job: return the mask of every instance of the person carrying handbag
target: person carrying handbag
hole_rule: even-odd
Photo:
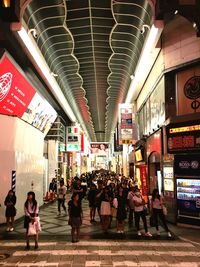
[[[150,237],[152,237],[151,233],[148,230],[146,217],[145,206],[145,202],[142,196],[138,187],[135,187],[134,192],[134,198],[133,196],[134,206],[135,222],[137,231],[137,235],[140,236],[142,235],[140,231],[140,225],[139,227],[140,218],[142,218],[143,223],[145,231],[145,236]]]
[[[31,191],[27,193],[27,199],[24,205],[25,218],[24,219],[24,227],[26,230],[26,249],[30,250],[29,238],[30,236],[34,236],[35,242],[35,249],[38,249],[38,243],[39,233],[41,230],[40,222],[39,219],[38,215],[39,211],[39,206],[35,198],[35,193]]]
[[[163,224],[164,227],[168,235],[168,237],[171,237],[171,234],[167,225],[165,216],[163,210],[163,208],[165,208],[163,201],[162,195],[161,197],[158,190],[159,189],[154,189],[152,193],[151,206],[151,210],[153,218],[157,232],[157,235],[160,236],[159,228],[158,223],[158,218],[160,219]]]

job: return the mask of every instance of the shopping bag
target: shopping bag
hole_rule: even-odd
[[[36,227],[36,223],[34,222],[32,223],[31,221],[29,224],[28,232],[28,236],[33,236],[37,234]]]

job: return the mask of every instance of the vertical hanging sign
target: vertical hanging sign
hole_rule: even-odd
[[[16,171],[12,170],[11,184],[11,188],[15,193],[16,187]]]
[[[135,121],[133,111],[133,105],[131,104],[119,104],[119,144],[131,144],[135,143],[136,139],[136,132]]]

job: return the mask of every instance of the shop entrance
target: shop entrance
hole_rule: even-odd
[[[148,169],[149,189],[149,193],[152,194],[152,191],[156,188],[160,189],[159,191],[161,190],[162,184],[161,179],[160,162],[160,158],[161,158],[159,153],[157,152],[152,152],[149,157],[148,160]]]

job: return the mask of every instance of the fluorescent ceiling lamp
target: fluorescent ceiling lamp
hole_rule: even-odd
[[[41,72],[44,76],[49,87],[51,89],[54,96],[58,101],[61,106],[72,122],[76,122],[76,118],[72,110],[65,97],[55,79],[51,74],[51,72],[44,59],[42,55],[35,45],[31,38],[23,27],[22,28],[21,30],[17,32],[24,44],[28,50],[38,68],[39,68]]]
[[[156,28],[153,24],[150,31],[140,57],[139,62],[136,69],[134,79],[132,79],[129,89],[126,99],[125,103],[131,103],[134,92],[139,82],[144,75],[145,71],[146,62],[151,51],[154,47],[156,43],[157,40],[158,42],[158,37],[160,36],[161,30],[160,28]]]

